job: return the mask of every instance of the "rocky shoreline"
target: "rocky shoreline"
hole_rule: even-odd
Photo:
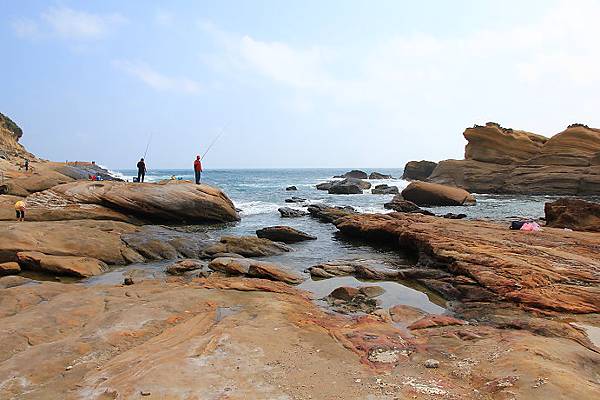
[[[65,166],[35,158],[17,143],[23,132],[4,118],[0,130],[4,145],[0,166],[6,171],[0,199],[0,398],[38,399],[225,398],[335,399],[454,398],[501,399],[593,398],[600,388],[600,247],[597,205],[569,199],[547,204],[547,225],[539,232],[510,231],[506,225],[487,221],[446,219],[429,215],[419,206],[472,204],[475,200],[465,189],[415,181],[388,203],[395,211],[388,214],[357,213],[353,208],[308,203],[305,211],[281,208],[281,217],[314,218],[314,224],[332,224],[341,237],[388,248],[413,260],[410,264],[384,270],[364,260],[324,260],[299,272],[272,258],[292,252],[305,241],[319,243],[319,237],[284,225],[264,226],[251,236],[222,235],[217,239],[183,225],[233,224],[241,218],[230,199],[218,188],[178,181],[144,184],[110,181],[89,181]],[[381,282],[426,288],[443,298],[446,312],[435,313],[401,303],[388,305],[379,300],[386,294]],[[360,192],[366,187],[364,179],[389,179],[389,175],[352,170],[327,188],[333,195]],[[333,280],[351,276],[360,280],[359,287],[340,286],[323,298],[301,288],[306,281]],[[119,284],[94,283],[90,280],[124,265],[137,265],[141,274],[127,274]],[[20,198],[29,204],[27,223],[14,222],[13,205]],[[470,146],[469,156],[505,162],[507,158]],[[535,150],[519,144],[509,150],[519,162]],[[144,274],[144,263],[162,261],[160,274]],[[548,143],[527,133],[501,132],[533,141],[532,147]],[[34,272],[51,277],[70,276],[76,283],[35,279]],[[426,163],[412,165],[413,174],[424,174],[434,166]],[[23,171],[19,164],[23,157],[31,157],[32,171]],[[589,128],[574,127],[580,133]]]

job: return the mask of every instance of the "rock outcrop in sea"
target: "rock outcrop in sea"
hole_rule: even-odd
[[[442,160],[426,179],[430,182],[460,187],[470,192],[479,193],[532,194],[582,195],[600,195],[600,130],[581,124],[572,124],[565,130],[550,138],[528,132],[505,128],[495,123],[488,123],[484,126],[476,125],[465,130],[464,135],[468,142],[466,147],[464,160]]]

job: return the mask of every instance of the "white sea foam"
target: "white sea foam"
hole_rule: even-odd
[[[281,206],[275,203],[259,201],[251,201],[247,202],[243,202],[235,203],[236,208],[241,209],[241,215],[244,216],[273,213],[278,211],[277,210]]]
[[[115,178],[119,179],[126,180],[129,178],[120,172],[114,171],[102,165],[98,164],[97,165],[97,166],[107,171],[109,175],[110,175]]]

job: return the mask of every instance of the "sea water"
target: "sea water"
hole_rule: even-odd
[[[184,227],[189,230],[203,232],[216,239],[224,235],[255,235],[255,231],[268,226],[287,225],[316,236],[317,240],[293,244],[294,251],[265,259],[280,263],[299,272],[305,271],[310,266],[329,261],[340,260],[365,261],[376,267],[397,269],[409,267],[413,261],[395,249],[376,247],[340,236],[333,224],[323,223],[308,216],[297,218],[281,218],[278,208],[285,207],[305,210],[307,205],[318,203],[341,206],[350,205],[360,212],[388,213],[383,205],[392,199],[394,195],[377,195],[366,189],[363,194],[349,195],[331,195],[315,188],[318,183],[325,182],[352,169],[350,168],[337,169],[275,169],[205,170],[202,175],[202,183],[222,188],[240,211],[241,221],[234,223]],[[473,219],[486,219],[500,221],[508,226],[510,220],[519,217],[536,219],[544,215],[544,203],[556,199],[551,196],[475,195],[477,202],[475,206],[453,207],[433,207],[428,209],[436,214],[463,213]],[[409,304],[431,312],[443,310],[444,300],[412,282],[386,283],[385,303]],[[333,289],[335,285],[357,286],[364,283],[351,277],[320,281],[309,280],[300,286],[320,296]],[[151,169],[146,176],[146,182],[153,182],[172,178],[194,180],[193,170]],[[367,174],[374,171],[393,176],[393,179],[368,180],[373,187],[383,183],[403,189],[410,183],[401,179],[403,169],[365,168]],[[131,180],[137,171],[132,170],[117,171],[123,179]],[[286,203],[285,200],[294,196],[307,199],[306,203]],[[298,191],[286,191],[286,186],[297,186]],[[157,264],[159,270],[163,264]]]

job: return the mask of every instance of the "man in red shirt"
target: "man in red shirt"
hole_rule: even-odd
[[[198,155],[195,160],[194,163],[195,180],[196,184],[200,184],[201,174],[202,170],[201,157]]]

